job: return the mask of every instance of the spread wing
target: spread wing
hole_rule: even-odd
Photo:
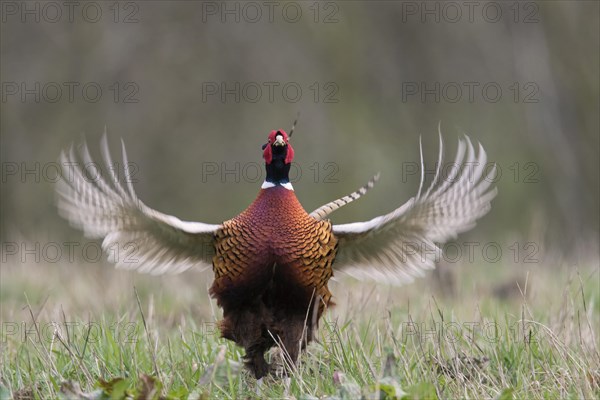
[[[421,182],[417,195],[400,207],[391,212],[368,221],[333,226],[333,232],[339,240],[339,247],[337,256],[333,266],[334,270],[345,272],[358,279],[368,279],[384,283],[401,284],[410,282],[416,277],[424,275],[425,271],[435,267],[435,261],[441,251],[438,245],[456,237],[460,233],[468,230],[475,226],[476,221],[490,210],[490,203],[497,193],[496,188],[489,189],[495,174],[495,165],[486,175],[486,154],[480,143],[477,155],[469,138],[459,141],[455,162],[448,176],[441,177],[443,140],[440,132],[440,153],[435,177],[427,190],[422,194],[424,176],[423,159],[421,150]]]
[[[68,151],[61,152],[61,161],[63,166],[70,166],[68,176],[62,178],[57,184],[58,205],[61,215],[68,219],[72,225],[84,231],[85,236],[91,238],[103,238],[102,247],[108,255],[108,259],[119,268],[134,269],[140,272],[155,274],[178,273],[192,267],[207,268],[211,266],[214,250],[213,235],[221,226],[196,222],[187,222],[151,209],[137,198],[131,181],[125,147],[122,142],[123,163],[125,171],[126,189],[120,182],[110,155],[105,134],[102,140],[101,152],[106,166],[105,172],[109,179],[104,179],[98,169],[94,168],[94,174],[85,172],[100,165],[93,162],[86,144],[81,145],[80,160],[76,156],[74,146]]]

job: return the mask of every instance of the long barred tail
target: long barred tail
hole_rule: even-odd
[[[370,179],[367,183],[356,191],[348,195],[341,198],[328,203],[322,206],[310,213],[310,216],[314,218],[319,221],[325,219],[329,214],[359,198],[366,194],[370,189],[374,187],[375,183],[379,180],[380,174],[378,173]]]

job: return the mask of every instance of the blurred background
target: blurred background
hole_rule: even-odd
[[[446,160],[451,161],[463,131],[486,148],[489,162],[496,162],[498,195],[489,214],[473,230],[457,239],[462,250],[469,241],[479,243],[473,265],[496,259],[494,254],[481,253],[482,243],[495,242],[507,263],[563,259],[569,266],[598,261],[599,201],[599,3],[594,1],[510,2],[252,2],[84,2],[68,5],[58,2],[3,2],[1,32],[1,132],[2,186],[0,202],[3,268],[39,261],[27,253],[27,243],[39,243],[31,252],[50,262],[56,254],[43,246],[55,242],[62,253],[58,263],[67,265],[67,241],[87,241],[58,215],[54,201],[56,174],[69,172],[58,160],[61,150],[86,138],[93,155],[99,160],[99,141],[106,126],[114,157],[118,160],[122,137],[134,168],[134,186],[146,205],[186,220],[218,223],[237,214],[254,199],[263,179],[261,147],[271,129],[288,129],[299,112],[300,116],[293,140],[297,162],[292,172],[296,193],[307,211],[355,190],[380,170],[381,180],[366,197],[331,216],[336,223],[366,220],[395,208],[415,194],[419,184],[419,140],[422,136],[428,181],[432,179],[438,150],[438,123],[444,135]],[[75,260],[87,257],[76,249]]]

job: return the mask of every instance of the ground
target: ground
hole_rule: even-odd
[[[178,276],[155,277],[114,270],[104,263],[42,262],[17,263],[8,261],[2,264],[0,294],[2,330],[0,368],[0,397],[29,398],[122,398],[129,397],[170,398],[361,398],[501,398],[600,398],[600,282],[598,264],[554,265],[549,261],[532,264],[489,263],[442,266],[441,270],[402,288],[356,282],[339,276],[331,285],[337,306],[326,314],[319,329],[318,342],[311,344],[288,381],[271,375],[259,385],[241,366],[243,351],[219,336],[216,324],[221,312],[207,294],[211,274],[188,272]],[[271,352],[271,360],[282,369],[281,352]]]

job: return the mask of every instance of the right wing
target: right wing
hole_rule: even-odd
[[[460,139],[453,170],[446,177],[442,177],[442,140],[440,132],[440,153],[436,173],[430,187],[422,194],[424,175],[423,160],[421,167],[421,182],[417,195],[390,213],[362,222],[334,225],[332,230],[339,241],[338,252],[333,267],[335,271],[342,271],[358,279],[401,285],[412,281],[415,277],[423,275],[426,270],[433,269],[440,250],[438,246],[475,226],[476,221],[489,211],[491,201],[497,194],[496,188],[490,189],[495,173],[495,166],[487,173],[486,154],[480,143],[477,154],[468,136],[464,142]],[[464,161],[465,149],[468,155]]]
[[[137,198],[129,176],[128,162],[123,141],[122,143],[123,161],[127,190],[123,186],[114,170],[105,135],[103,136],[101,150],[110,179],[106,180],[98,172],[92,180],[81,167],[94,165],[86,144],[81,145],[81,162],[76,156],[74,146],[71,144],[70,150],[61,152],[61,165],[72,166],[69,171],[72,176],[62,177],[57,184],[58,205],[60,213],[74,226],[84,231],[85,236],[91,238],[103,238],[102,247],[108,255],[109,260],[119,268],[131,269],[150,274],[179,273],[192,267],[211,268],[214,251],[214,235],[221,225],[182,221],[176,217],[164,214],[150,208]]]

